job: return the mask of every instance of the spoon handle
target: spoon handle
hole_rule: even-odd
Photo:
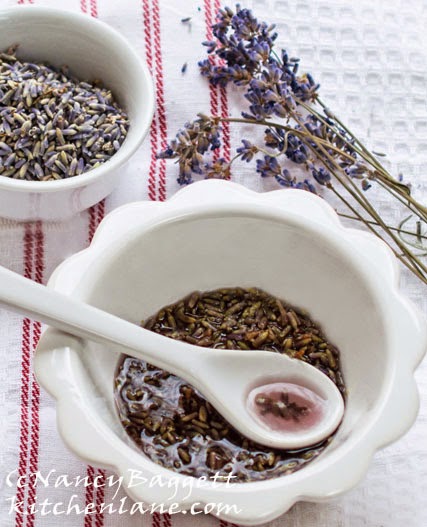
[[[206,349],[173,340],[145,329],[111,314],[55,291],[0,266],[0,303],[12,310],[76,336],[109,345],[106,349],[111,349],[111,344],[118,345],[127,349],[129,355],[148,361],[159,367],[183,377],[191,382],[192,376],[188,369],[189,360],[193,365],[198,364]]]

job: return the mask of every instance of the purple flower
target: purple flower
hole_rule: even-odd
[[[245,67],[238,65],[232,66],[234,67],[229,67],[227,71],[229,78],[235,85],[240,86],[244,86],[250,83],[252,77],[249,71]]]
[[[218,15],[217,22],[213,27],[213,33],[217,41],[210,41],[202,43],[208,47],[208,53],[214,53],[225,62],[228,68],[240,67],[239,76],[231,69],[226,76],[223,70],[211,71],[210,81],[216,84],[231,82],[242,82],[243,78],[247,84],[247,75],[255,77],[263,74],[263,68],[273,65],[280,70],[280,80],[289,87],[294,96],[304,101],[314,100],[319,85],[314,80],[311,75],[307,74],[297,77],[298,65],[298,59],[288,57],[286,51],[282,50],[281,55],[281,60],[271,53],[278,34],[274,32],[274,25],[268,25],[264,22],[259,22],[249,9],[243,9],[237,4],[236,14],[229,8],[221,9]],[[276,113],[281,116],[283,112],[277,105]],[[242,69],[246,70],[247,74],[242,76]]]
[[[271,148],[274,148],[280,151],[283,151],[284,145],[284,137],[285,135],[283,130],[279,128],[273,128],[267,129],[265,131],[264,141],[265,145]]]
[[[236,37],[240,39],[246,40],[250,40],[260,31],[260,26],[257,20],[249,9],[241,9],[238,7],[237,13],[233,16],[231,21],[231,25],[235,32]]]
[[[257,81],[251,80],[249,88],[245,94],[244,97],[251,103],[249,107],[250,112],[255,119],[260,120],[270,117],[273,113],[273,107],[274,103],[271,99],[271,94],[268,92],[269,91],[259,87]]]
[[[171,159],[176,157],[176,153],[169,145],[166,149],[158,153],[156,157],[159,159]]]
[[[295,177],[292,177],[289,171],[285,168],[282,172],[281,174],[276,174],[275,178],[281,186],[283,186],[287,188],[294,188],[295,186],[296,181]]]
[[[209,59],[205,59],[198,62],[198,65],[200,69],[200,73],[204,76],[208,78],[212,75],[212,69],[213,65]]]
[[[204,166],[204,173],[206,179],[214,178],[221,179],[229,179],[231,174],[230,167],[230,163],[223,158],[220,158],[215,161],[211,163],[206,163]]]
[[[183,185],[192,182],[192,174],[202,174],[205,168],[203,155],[210,151],[217,149],[220,145],[219,133],[220,129],[218,119],[199,114],[199,119],[185,124],[184,128],[179,130],[176,136],[163,151],[156,155],[158,158],[169,159],[178,159],[179,169],[179,175],[178,182]]]
[[[348,176],[352,178],[359,179],[363,179],[367,170],[367,168],[365,164],[359,162],[355,162],[355,163],[345,168],[345,171]]]
[[[216,85],[224,86],[228,83],[230,79],[229,68],[222,66],[217,66],[212,63],[208,58],[198,63],[201,74],[208,79],[211,84]]]
[[[263,177],[271,177],[269,176],[275,177],[281,175],[281,168],[276,158],[268,155],[265,155],[263,159],[258,159],[256,162],[256,171]]]
[[[190,163],[185,160],[180,160],[179,163],[179,175],[177,179],[177,182],[181,185],[187,185],[193,182],[192,176],[192,172],[191,168]]]
[[[259,151],[259,149],[249,141],[245,139],[242,140],[243,146],[239,147],[236,149],[237,153],[241,155],[241,159],[244,161],[249,162],[253,159],[254,155]]]
[[[322,167],[318,168],[314,167],[312,169],[312,173],[313,177],[316,181],[318,183],[321,185],[325,185],[330,182],[331,178],[331,177],[330,173],[324,168]]]
[[[270,56],[271,52],[271,48],[267,42],[263,41],[259,42],[255,40],[251,48],[248,52],[249,57],[252,61],[257,62],[266,63]]]
[[[288,158],[292,161],[298,164],[302,164],[308,160],[308,155],[306,146],[302,142],[296,135],[292,134],[288,134],[287,141],[287,148],[285,153]]]
[[[300,189],[311,192],[311,193],[316,194],[317,194],[316,190],[314,186],[308,179],[304,179],[304,181],[296,183],[295,188]]]
[[[298,78],[296,75],[291,83],[292,90],[296,97],[302,101],[310,101],[315,99],[317,90],[319,89],[320,85],[316,83],[310,74],[306,74]]]
[[[259,68],[260,64],[265,64],[270,60],[271,50],[277,34],[273,32],[274,26],[269,26],[263,22],[258,22],[249,9],[242,9],[237,4],[235,13],[227,7],[218,11],[217,22],[213,27],[213,34],[217,41],[208,41],[203,43],[208,49],[208,53],[214,53],[225,62],[225,68],[217,70],[211,67],[207,73],[205,66],[201,64],[202,73],[213,83],[224,85],[228,82],[247,83],[249,79]]]
[[[205,41],[201,44],[206,47],[207,47],[207,53],[210,54],[214,52],[217,46],[217,42],[213,41]]]
[[[217,23],[213,27],[213,33],[218,39],[223,34],[227,33],[229,29],[233,15],[234,15],[233,11],[228,7],[219,10],[217,17]]]
[[[361,185],[362,185],[362,189],[365,191],[370,190],[368,189],[372,187],[372,186],[367,179],[363,179]]]
[[[309,102],[315,100],[318,86],[310,74],[299,74],[299,59],[288,56],[285,50],[272,52],[277,35],[273,26],[257,20],[251,11],[237,5],[235,12],[227,7],[219,10],[216,22],[213,27],[213,39],[203,42],[210,57],[199,62],[201,74],[214,86],[225,86],[231,82],[235,85],[245,87],[244,96],[249,104],[247,110],[242,112],[243,119],[261,122],[268,121],[273,117],[284,119],[290,131],[273,124],[266,129],[264,137],[265,147],[273,149],[272,155],[265,155],[256,161],[256,171],[263,177],[273,176],[281,186],[304,189],[315,193],[314,184],[307,179],[299,181],[286,169],[281,168],[278,157],[284,155],[291,161],[304,167],[318,184],[327,185],[332,178],[327,168],[319,168],[314,165],[311,151],[321,153],[316,138],[328,141],[335,146],[342,149],[348,155],[338,158],[334,149],[327,148],[328,153],[338,161],[351,177],[364,177],[366,169],[349,159],[349,155],[357,157],[344,131],[338,129],[331,116],[326,111],[323,121],[312,115],[304,117],[298,112],[299,101]],[[178,181],[183,185],[191,182],[193,174],[204,174],[206,178],[229,178],[231,165],[222,158],[212,161],[205,159],[209,152],[220,147],[220,118],[200,116],[198,120],[186,124],[159,157],[178,159],[180,174]],[[253,161],[260,148],[247,139],[242,139],[242,144],[236,150],[237,156],[247,162]],[[212,56],[221,59],[216,63]],[[312,137],[306,137],[307,131]]]

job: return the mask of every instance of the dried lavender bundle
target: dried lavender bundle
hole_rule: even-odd
[[[24,180],[43,181],[64,179],[82,174],[102,164],[114,155],[125,140],[129,127],[129,122],[125,111],[119,107],[111,92],[98,83],[83,82],[69,75],[67,67],[57,68],[41,63],[31,63],[19,60],[15,54],[17,47],[15,46],[0,54],[0,176]]]
[[[319,97],[319,85],[309,73],[300,73],[299,59],[292,57],[283,49],[276,49],[275,44],[278,36],[274,25],[259,21],[250,10],[237,5],[235,11],[227,7],[218,11],[216,24],[212,26],[213,40],[204,43],[210,56],[199,63],[201,73],[213,85],[225,86],[233,84],[241,89],[247,105],[239,117],[224,117],[199,113],[198,118],[184,126],[158,157],[176,159],[179,166],[178,182],[183,185],[191,183],[194,177],[217,178],[230,178],[232,164],[238,160],[255,163],[257,173],[264,178],[273,178],[283,187],[301,189],[316,193],[321,189],[335,201],[339,200],[344,210],[337,211],[344,217],[359,221],[369,230],[388,244],[398,259],[427,285],[427,265],[424,258],[427,254],[425,227],[427,223],[427,207],[414,199],[408,185],[390,175],[379,159],[380,154],[369,151]],[[250,124],[264,128],[263,144],[257,144],[245,137],[230,161],[221,158],[213,159],[208,155],[221,146],[221,125],[225,122]],[[381,192],[386,192],[392,196],[396,209],[400,210],[402,220],[396,225],[388,225],[366,191],[374,185]],[[412,230],[408,227],[408,219],[413,219],[417,229]],[[296,175],[301,169],[305,175],[301,178]],[[293,164],[297,170],[293,171],[288,168]]]

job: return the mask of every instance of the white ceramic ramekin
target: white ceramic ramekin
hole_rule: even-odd
[[[274,519],[285,512],[298,500],[322,501],[348,490],[362,478],[375,451],[400,437],[413,424],[418,408],[418,397],[413,372],[427,349],[426,323],[418,311],[399,293],[396,261],[387,246],[371,235],[342,226],[333,210],[320,198],[301,190],[286,190],[257,194],[230,182],[205,181],[189,186],[165,203],[142,202],[127,205],[111,213],[101,224],[90,247],[64,262],[54,273],[49,286],[137,323],[163,306],[195,290],[207,290],[227,286],[256,286],[307,310],[322,325],[328,336],[341,350],[344,374],[349,393],[344,420],[333,442],[316,460],[296,473],[267,481],[237,484],[232,487],[210,484],[188,493],[187,478],[160,467],[149,460],[129,441],[118,419],[113,400],[113,379],[119,356],[104,352],[99,346],[78,340],[51,329],[45,332],[37,349],[35,367],[38,380],[57,400],[58,429],[69,448],[86,461],[112,470],[124,477],[125,485],[129,483],[131,469],[141,471],[148,480],[158,474],[167,480],[177,478],[180,485],[176,499],[185,510],[195,503],[220,503],[239,508],[240,512],[223,510],[219,517],[243,525],[254,525]],[[167,501],[171,491],[167,487],[142,485],[126,490],[133,499],[147,503]]]
[[[68,65],[72,74],[82,79],[101,79],[106,87],[112,90],[119,103],[127,110],[130,121],[130,128],[126,139],[118,152],[103,165],[82,175],[63,180],[42,182],[22,181],[0,176],[0,216],[18,220],[60,220],[71,216],[95,204],[111,192],[121,178],[127,177],[125,163],[141,144],[150,126],[154,109],[154,91],[152,81],[146,66],[124,37],[107,25],[89,16],[68,11],[36,6],[20,6],[0,11],[0,50],[6,49],[13,44],[19,44],[18,55],[22,59],[49,63],[56,66]]]

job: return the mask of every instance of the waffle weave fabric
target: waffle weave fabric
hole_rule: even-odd
[[[403,173],[420,199],[427,203],[427,7],[425,0],[357,0],[247,0],[244,5],[255,10],[255,14],[277,24],[280,45],[287,48],[292,56],[300,56],[302,70],[311,72],[320,83],[322,97],[340,118],[373,149],[387,153],[392,173]],[[204,57],[205,50],[199,44],[209,36],[209,27],[220,4],[217,0],[68,0],[25,0],[14,1],[0,0],[0,8],[21,4],[47,5],[82,12],[105,21],[127,37],[140,55],[146,60],[154,79],[157,104],[154,120],[147,140],[131,161],[133,169],[130,177],[105,201],[67,222],[47,224],[20,224],[0,219],[0,264],[44,284],[56,266],[68,256],[86,247],[103,216],[121,204],[137,200],[165,200],[178,190],[176,165],[154,158],[181,125],[200,111],[238,115],[233,90],[210,89],[198,72],[197,61]],[[106,476],[103,470],[86,465],[67,450],[56,429],[54,401],[36,385],[31,372],[31,357],[41,331],[40,324],[0,310],[0,526],[8,527],[93,527],[191,527],[225,527],[226,523],[211,516],[94,514],[87,516],[73,514],[61,516],[10,512],[11,499],[18,491],[8,485],[7,475],[14,472],[24,475],[36,471],[94,478]],[[376,454],[364,481],[350,493],[323,504],[298,503],[283,517],[271,523],[271,527],[426,527],[427,520],[427,365],[425,360],[416,374],[421,396],[421,409],[416,424],[403,439]],[[116,489],[85,487],[46,486],[40,485],[19,491],[26,511],[32,504],[45,501],[68,503],[73,495],[79,504],[109,502]],[[260,192],[277,187],[275,183],[259,178],[250,167],[243,166],[231,179]],[[425,290],[413,277],[403,272],[402,289],[425,313],[427,309]],[[232,126],[222,146],[222,154],[227,156],[250,130],[246,127]],[[397,214],[387,196],[379,197],[381,210],[390,217]],[[185,17],[192,17],[188,24],[180,21]],[[117,503],[125,494],[114,497]]]

